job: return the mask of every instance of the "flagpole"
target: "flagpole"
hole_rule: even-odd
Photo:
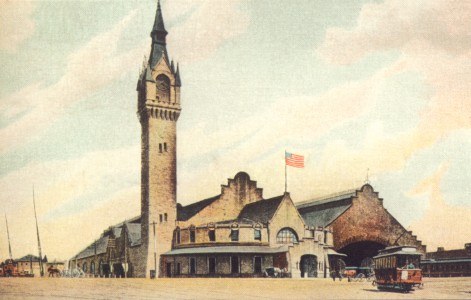
[[[285,193],[287,193],[287,171],[286,156],[286,149],[285,151]]]

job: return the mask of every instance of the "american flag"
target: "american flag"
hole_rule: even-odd
[[[286,152],[285,153],[285,161],[286,165],[298,168],[304,168],[304,156],[299,155]]]

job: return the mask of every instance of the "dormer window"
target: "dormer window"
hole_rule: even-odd
[[[231,226],[231,233],[230,238],[231,236],[231,241],[239,241],[239,227],[237,223],[233,223]]]
[[[216,240],[215,227],[214,223],[210,223],[209,225],[208,223],[208,237],[210,242],[215,242]]]
[[[195,243],[196,237],[196,231],[194,226],[190,227],[190,232],[189,230],[190,236],[190,243]]]
[[[262,239],[262,235],[261,230],[262,226],[260,224],[256,224],[254,227],[254,240],[259,241],[263,240]]]

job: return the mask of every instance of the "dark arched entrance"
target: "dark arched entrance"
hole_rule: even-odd
[[[344,259],[347,266],[353,266],[360,267],[363,260],[369,257],[370,258],[377,255],[379,250],[385,249],[385,245],[377,242],[367,241],[358,242],[352,243],[338,250],[338,252],[348,255]]]
[[[118,278],[124,278],[125,276],[125,272],[122,264],[120,263],[114,263],[113,266],[113,271],[114,275]]]
[[[300,264],[301,276],[302,278],[307,277],[317,277],[317,257],[314,255],[303,255],[301,258]]]

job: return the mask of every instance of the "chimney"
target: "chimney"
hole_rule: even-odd
[[[437,250],[437,252],[443,252],[444,251],[444,247],[438,247]]]

